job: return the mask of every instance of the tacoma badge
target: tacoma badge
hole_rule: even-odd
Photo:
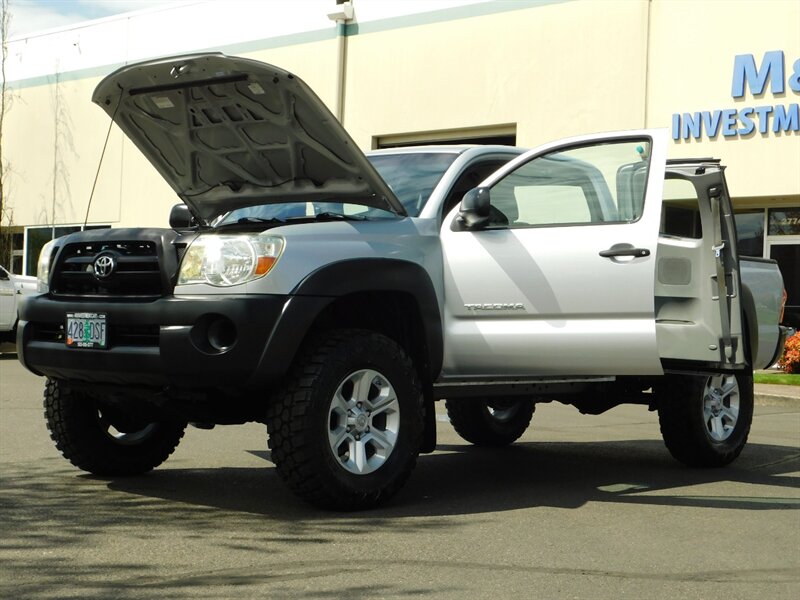
[[[523,303],[485,303],[483,304],[464,304],[466,309],[472,311],[495,310],[525,310]]]

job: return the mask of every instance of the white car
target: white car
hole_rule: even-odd
[[[29,295],[36,292],[37,282],[36,277],[16,275],[11,273],[4,268],[0,266],[0,342],[14,341],[15,337],[18,318],[18,307],[20,296]]]

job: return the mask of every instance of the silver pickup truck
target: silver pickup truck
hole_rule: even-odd
[[[753,413],[753,369],[768,366],[782,351],[782,279],[774,262],[739,258],[730,201],[721,164],[715,159],[667,160],[667,131],[650,130],[580,136],[529,150],[501,146],[413,148],[362,153],[318,98],[297,76],[263,63],[216,54],[198,54],[126,66],[100,82],[93,98],[137,145],[184,202],[173,209],[169,229],[93,230],[50,241],[39,256],[39,294],[23,303],[17,340],[20,360],[30,371],[47,377],[44,401],[47,423],[58,449],[77,467],[100,475],[138,475],[164,462],[178,444],[188,422],[201,427],[257,421],[267,424],[272,459],[285,482],[303,499],[326,508],[355,509],[373,506],[390,497],[408,479],[419,454],[436,448],[435,400],[444,400],[452,426],[469,443],[494,446],[512,443],[528,428],[537,403],[557,400],[594,415],[624,403],[640,403],[658,411],[664,443],[675,458],[692,466],[722,466],[736,459],[746,443]]]

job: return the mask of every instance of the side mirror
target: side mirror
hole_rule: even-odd
[[[192,227],[196,224],[194,219],[187,205],[182,203],[180,203],[173,206],[170,212],[169,219],[169,224],[172,229],[184,229]]]
[[[459,212],[456,221],[462,229],[471,230],[480,229],[488,223],[490,214],[490,192],[489,188],[479,187],[468,191],[462,199]]]

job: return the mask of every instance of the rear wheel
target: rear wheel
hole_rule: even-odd
[[[669,375],[657,389],[659,408],[659,421],[664,442],[673,457],[687,465],[701,467],[717,467],[729,464],[740,454],[746,443],[752,421],[754,400],[752,372],[735,374],[719,374],[708,376]]]
[[[270,406],[267,421],[272,458],[280,475],[294,493],[310,503],[327,509],[350,510],[370,508],[386,500],[404,484],[414,467],[421,446],[424,416],[420,384],[410,359],[399,345],[383,335],[361,330],[339,330],[326,333],[308,345],[297,360],[284,390]]]
[[[526,431],[531,421],[536,406],[530,399],[508,398],[480,399],[469,398],[445,402],[448,416],[456,432],[465,440],[479,446],[503,446],[513,443]]]
[[[44,405],[46,422],[51,436],[62,455],[78,468],[99,475],[132,475],[144,473],[163,463],[171,454],[177,446],[184,433],[186,423],[171,421],[155,421],[134,417],[73,389],[63,381],[48,378],[44,394]]]

